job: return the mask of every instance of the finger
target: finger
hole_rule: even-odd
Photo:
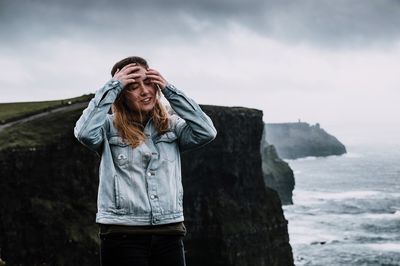
[[[134,73],[130,73],[132,74],[128,74],[127,73],[126,78],[139,78],[143,76],[142,74]]]
[[[130,73],[134,73],[140,71],[141,67],[139,66],[133,66],[126,68],[124,71],[124,73],[128,74]]]
[[[127,79],[127,82],[131,83],[135,83],[137,81],[134,79]]]
[[[137,66],[137,64],[135,63],[130,63],[132,64],[128,64],[124,66],[121,70],[121,71],[125,71],[126,69],[130,67]]]
[[[139,65],[138,67],[135,63],[131,64],[130,64],[123,67],[120,72],[127,73],[131,72],[132,70],[132,68],[136,68],[139,69]]]
[[[165,81],[158,79],[153,79],[152,78],[151,83],[156,84],[157,84],[163,87],[166,83]]]
[[[125,86],[123,87],[126,87],[131,84],[135,83],[135,79],[128,79],[124,80],[124,82]]]
[[[162,78],[162,76],[157,73],[151,73],[147,72],[146,75],[146,77],[153,77]]]
[[[163,83],[164,82],[157,80],[152,81],[153,85],[154,84],[162,85]]]
[[[163,82],[153,82],[154,85],[159,89],[163,90],[167,85],[167,83]]]
[[[156,84],[154,83],[161,84],[166,83],[162,80],[155,79],[151,79],[150,82]]]
[[[148,69],[146,72],[146,73],[159,75],[161,74],[157,71],[153,69]]]
[[[165,80],[160,76],[154,75],[146,75],[146,77],[150,79],[151,81],[158,80],[156,81],[161,81],[161,82]]]

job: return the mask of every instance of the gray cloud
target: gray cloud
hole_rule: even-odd
[[[367,0],[309,0],[295,1],[291,0],[273,1],[252,0],[248,1],[213,1],[209,0],[197,1],[176,0],[172,1],[117,1],[49,1],[15,1],[7,0],[0,2],[0,29],[3,34],[3,45],[18,42],[23,43],[29,40],[67,36],[108,42],[112,40],[122,41],[131,41],[137,38],[165,40],[171,38],[186,39],[200,37],[211,31],[224,31],[232,23],[247,27],[261,35],[287,42],[298,43],[303,42],[326,46],[368,46],[375,43],[389,43],[400,39],[400,0],[383,0],[379,1]]]

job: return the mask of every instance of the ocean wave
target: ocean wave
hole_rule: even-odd
[[[393,236],[397,236],[399,235],[399,231],[398,229],[400,225],[400,221],[398,220],[388,220],[384,222],[367,223],[361,224],[361,229],[370,234],[378,234],[376,235],[386,234],[384,235],[390,234]]]
[[[363,191],[359,190],[361,191],[355,191],[335,192],[326,192],[320,193],[320,197],[326,199],[339,199],[337,200],[346,199],[350,199],[348,198],[357,199],[370,198],[371,196],[375,196],[380,194],[382,193],[378,191],[374,191],[368,190]]]
[[[295,161],[311,161],[316,160],[320,157],[312,156],[308,156],[306,157],[294,159],[292,160]]]
[[[388,251],[399,252],[400,250],[400,242],[394,242],[390,243],[378,243],[366,244],[367,247],[377,250],[384,251]]]
[[[388,237],[390,237],[390,235],[379,235],[379,236],[372,234],[368,234],[370,235],[358,235],[354,236],[351,240],[356,242],[359,243],[366,243],[370,244],[375,243],[381,243],[384,241],[392,240]]]
[[[318,266],[323,265],[352,265],[356,266],[377,265],[400,265],[400,182],[400,170],[398,162],[400,158],[400,150],[392,149],[388,151],[382,149],[376,150],[369,147],[352,150],[339,157],[322,158],[318,157],[312,157],[293,160],[291,166],[298,176],[293,194],[294,205],[284,209],[285,216],[288,220],[288,229],[296,265]]]
[[[305,224],[303,225],[296,225],[296,228],[292,227],[289,227],[289,235],[294,237],[290,239],[291,244],[297,244],[295,245],[301,244],[312,245],[319,244],[323,245],[324,244],[330,243],[334,244],[343,241],[342,237],[333,233],[330,233],[322,229],[311,229],[309,225]]]
[[[361,158],[364,156],[358,153],[354,153],[350,152],[348,153],[347,153],[341,156],[348,158]]]
[[[400,219],[400,211],[395,211],[397,212],[381,213],[366,213],[362,214],[362,218],[371,219]]]
[[[311,191],[301,190],[294,190],[293,193],[297,200],[300,200],[301,202],[306,201],[324,200],[327,199],[332,200],[355,199],[361,199],[373,197],[380,195],[384,195],[385,193],[379,191],[367,190],[352,191],[338,192]]]
[[[400,193],[394,192],[374,191],[370,190],[358,191],[332,192],[310,191],[295,191],[293,193],[293,207],[289,210],[298,213],[302,212],[306,215],[317,213],[352,214],[360,214],[367,213],[372,218],[394,218],[392,217],[386,217],[383,215],[394,215],[395,217],[400,217],[400,207],[397,205],[400,199]]]

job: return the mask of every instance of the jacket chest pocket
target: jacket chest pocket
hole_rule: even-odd
[[[113,158],[114,162],[118,165],[122,167],[127,166],[129,161],[128,158],[129,152],[129,148],[130,148],[128,144],[124,143],[121,137],[112,137],[109,139],[109,143]]]
[[[177,139],[178,139],[177,135],[173,132],[168,132],[164,134],[159,136],[154,139],[154,143],[157,148],[159,152],[160,159],[165,161],[174,162],[177,158]]]

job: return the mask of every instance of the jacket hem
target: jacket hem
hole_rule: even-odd
[[[184,221],[183,212],[167,214],[157,215],[152,214],[142,216],[134,215],[128,215],[126,214],[122,215],[118,215],[113,213],[103,212],[98,212],[96,215],[96,223],[104,224],[125,225],[159,225],[180,222]]]

